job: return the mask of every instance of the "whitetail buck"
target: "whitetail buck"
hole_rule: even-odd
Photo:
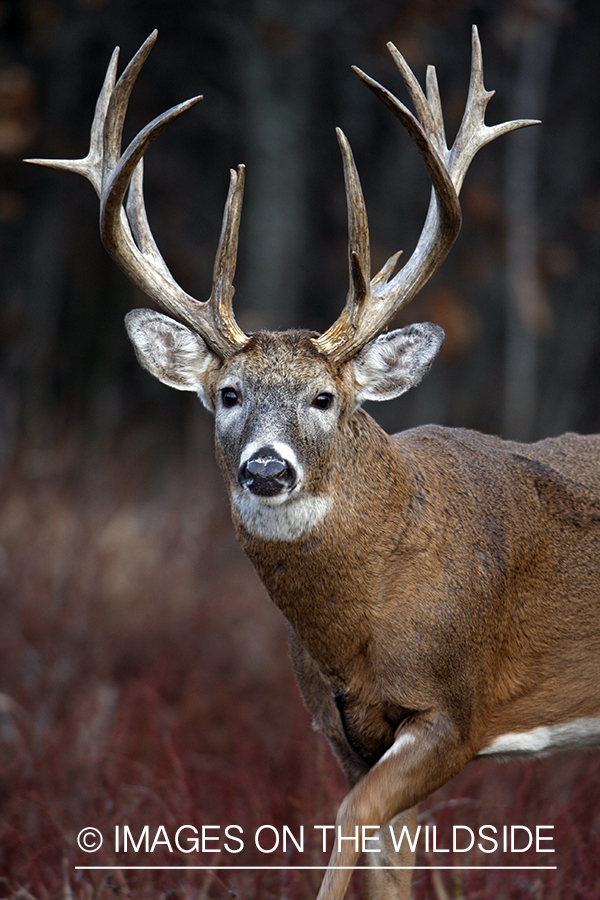
[[[343,834],[354,835],[355,825],[415,824],[417,804],[450,779],[475,756],[529,754],[595,743],[600,737],[600,438],[569,435],[527,446],[464,430],[425,426],[390,438],[359,406],[366,399],[384,400],[400,395],[422,379],[442,344],[443,332],[435,325],[419,324],[381,335],[393,315],[411,299],[443,261],[459,230],[461,215],[457,196],[470,161],[479,148],[500,135],[532,122],[519,120],[487,128],[480,45],[474,29],[470,85],[465,114],[453,148],[447,148],[434,68],[428,70],[426,96],[395,46],[389,47],[416,108],[416,118],[386,89],[357,71],[407,129],[433,181],[432,199],[421,238],[410,260],[394,275],[398,253],[371,279],[367,218],[357,172],[347,140],[339,131],[348,201],[350,290],[340,318],[321,336],[304,331],[242,333],[232,313],[233,280],[244,177],[243,167],[232,173],[209,301],[199,303],[177,285],[156,247],[147,222],[142,193],[142,157],[149,144],[166,125],[200,99],[196,97],[156,118],[121,154],[121,133],[130,91],[156,36],[150,36],[115,85],[116,53],[110,65],[93,122],[90,153],[84,160],[34,161],[86,175],[100,196],[102,240],[110,254],[131,280],[174,318],[141,309],[127,315],[127,327],[142,365],[168,385],[195,392],[216,418],[216,452],[229,492],[237,536],[273,598],[290,622],[291,655],[301,691],[318,729],[327,737],[352,786],[336,817]],[[379,852],[365,855],[366,896],[386,900],[408,896],[412,855],[406,842],[396,854],[387,828],[379,831]],[[322,900],[341,900],[358,854],[353,841],[345,841],[340,855],[334,852],[319,895]]]

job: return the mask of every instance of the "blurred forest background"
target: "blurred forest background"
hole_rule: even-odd
[[[600,431],[600,5],[594,0],[67,0],[0,0],[0,897],[87,899],[115,894],[157,898],[311,896],[319,875],[244,875],[76,874],[78,829],[127,822],[138,834],[142,823],[330,823],[345,788],[325,745],[311,732],[290,673],[283,623],[235,543],[223,487],[212,456],[212,421],[194,397],[167,389],[140,369],[122,327],[127,310],[148,303],[122,276],[100,245],[96,194],[81,177],[23,165],[22,158],[85,156],[95,103],[113,47],[122,46],[121,68],[155,27],[160,37],[133,91],[126,139],[166,108],[199,92],[205,100],[162,134],[147,154],[146,199],[154,235],[177,280],[198,299],[207,299],[230,167],[248,165],[235,305],[242,328],[328,327],[342,307],[347,289],[346,216],[342,170],[334,128],[341,125],[353,145],[369,211],[374,270],[400,247],[408,257],[421,231],[430,187],[418,156],[401,127],[349,69],[356,64],[407,101],[385,43],[393,40],[423,83],[427,63],[436,64],[450,140],[462,117],[469,77],[471,24],[480,27],[486,87],[497,91],[488,109],[488,123],[521,117],[543,119],[543,125],[504,137],[482,150],[470,169],[462,195],[464,229],[443,268],[397,322],[434,321],[447,331],[443,353],[423,384],[404,398],[370,409],[390,432],[426,422],[472,427],[525,441],[572,430]],[[415,897],[600,897],[600,822],[596,809],[597,755],[570,754],[541,764],[478,765],[434,797],[424,821],[555,823],[558,872],[420,876]],[[114,862],[106,848],[97,863]]]

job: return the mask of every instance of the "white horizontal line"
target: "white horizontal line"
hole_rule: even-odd
[[[371,870],[371,866],[235,866],[197,866],[191,865],[183,866],[75,866],[75,870],[106,870],[110,871],[125,870],[198,870],[213,871],[236,870],[271,870],[275,871],[288,870],[325,870],[329,869],[352,870]],[[443,866],[377,866],[378,870],[384,869],[397,870],[492,870],[556,870],[558,866],[495,866],[491,865],[479,866],[464,866],[454,865]]]

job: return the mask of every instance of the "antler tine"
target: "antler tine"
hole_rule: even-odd
[[[61,170],[71,171],[82,175],[88,179],[98,195],[101,197],[103,169],[102,165],[103,153],[103,136],[108,107],[115,84],[119,53],[119,46],[113,52],[101,91],[98,98],[92,123],[90,137],[90,146],[87,156],[79,160],[28,158],[24,162]]]
[[[426,80],[427,94],[424,93],[418,81],[402,55],[391,41],[386,45],[402,77],[415,109],[417,118],[442,160],[447,149],[444,128],[443,117],[435,68],[434,66],[428,66]],[[355,68],[358,74],[362,77],[364,73]],[[400,102],[394,98],[395,105]],[[374,84],[370,86],[374,89]]]
[[[359,177],[350,145],[343,131],[338,128],[337,133],[338,140],[342,154],[347,202],[347,207],[349,234],[349,259],[351,282],[351,293],[354,297],[356,303],[361,303],[364,299],[370,279],[370,251],[368,221],[365,204]]]
[[[448,151],[445,133],[445,129],[437,76],[435,66],[427,66],[426,84],[427,105],[432,115],[434,126],[432,132],[436,137],[439,144],[436,148],[440,156],[444,158]]]
[[[360,181],[350,145],[343,131],[338,127],[337,134],[343,162],[348,220],[348,253],[350,286],[345,306],[340,316],[332,328],[317,341],[323,350],[326,344],[332,347],[346,340],[354,331],[360,310],[369,292],[370,270],[370,253],[368,220]]]
[[[407,262],[395,276],[391,277],[400,254],[395,254],[366,287],[359,300],[353,277],[344,310],[334,324],[316,340],[317,345],[337,366],[350,359],[381,332],[396,313],[412,299],[439,267],[460,231],[461,215],[458,194],[468,167],[476,152],[484,145],[502,134],[537,122],[533,120],[518,120],[490,127],[484,124],[485,107],[493,93],[484,89],[481,50],[477,30],[473,26],[471,75],[465,114],[453,147],[449,150],[446,141],[443,117],[435,69],[428,67],[425,94],[407,63],[392,43],[388,47],[405,83],[417,113],[416,117],[391,93],[359,69],[353,69],[400,121],[412,140],[426,167],[433,186],[432,195],[425,223],[415,250]],[[364,252],[368,253],[368,232],[364,213],[364,229],[367,239]],[[361,260],[361,271],[368,272],[368,265]],[[360,202],[362,219],[364,206],[361,193]]]
[[[130,280],[168,312],[188,325],[205,340],[216,353],[224,359],[249,340],[235,322],[231,305],[241,202],[241,191],[235,192],[235,199],[228,197],[224,219],[230,219],[230,209],[235,208],[233,221],[238,223],[222,232],[215,270],[222,267],[219,259],[228,258],[215,296],[215,285],[208,301],[200,302],[185,292],[173,278],[153,238],[148,221],[143,196],[143,155],[154,140],[170,123],[201,100],[201,96],[194,97],[165,112],[140,131],[121,155],[121,141],[123,125],[132,88],[157,36],[155,30],[140,48],[115,84],[118,55],[118,47],[113,54],[97,104],[91,131],[89,154],[82,160],[53,160],[31,159],[26,162],[77,172],[90,180],[100,198],[100,231],[105,248]],[[127,205],[125,210],[122,202],[129,190]]]
[[[248,339],[236,323],[233,311],[232,302],[234,293],[233,282],[237,258],[238,238],[245,181],[245,167],[241,165],[235,170],[230,170],[230,184],[224,212],[221,232],[213,272],[213,286],[209,303],[213,310],[217,327],[231,335],[238,345],[243,345]]]
[[[144,162],[142,157],[134,169],[128,191],[126,209],[126,217],[136,244],[140,251],[165,278],[172,280],[172,276],[158,248],[151,232],[146,212],[143,191],[143,184]]]
[[[131,93],[141,69],[156,41],[158,33],[155,29],[142,45],[128,64],[121,75],[110,95],[102,132],[102,145],[103,183],[118,164],[121,153],[121,144],[123,128]]]
[[[484,121],[486,106],[496,91],[488,91],[484,88],[482,54],[477,27],[472,26],[472,55],[470,80],[466,107],[462,122],[449,156],[448,167],[457,192],[459,192],[468,168],[478,150],[501,135],[529,125],[540,124],[540,120],[515,120],[488,127]]]

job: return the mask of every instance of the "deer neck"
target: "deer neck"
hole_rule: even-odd
[[[329,511],[313,529],[294,540],[265,539],[252,534],[244,527],[232,504],[233,517],[239,541],[265,585],[272,599],[288,619],[301,642],[327,673],[334,677],[342,668],[346,670],[353,659],[364,658],[361,649],[369,639],[369,598],[377,595],[377,585],[399,543],[411,531],[412,501],[415,492],[410,468],[398,447],[370,416],[359,409],[340,431],[330,467],[322,481]]]

